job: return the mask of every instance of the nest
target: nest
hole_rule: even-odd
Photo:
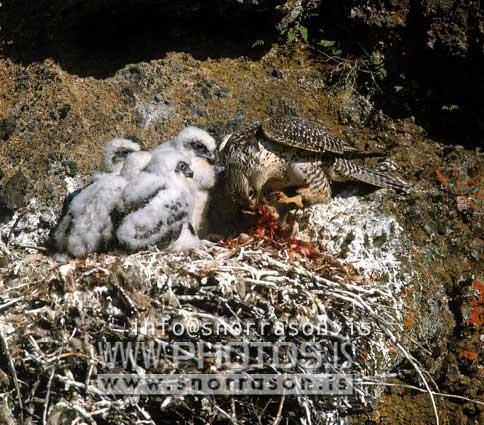
[[[346,416],[371,411],[378,400],[380,387],[375,385],[394,363],[397,356],[404,356],[415,369],[426,386],[428,382],[414,359],[399,342],[403,332],[399,301],[391,290],[360,275],[353,268],[303,242],[288,238],[286,231],[264,216],[253,233],[205,249],[178,253],[167,253],[154,248],[131,255],[95,255],[62,263],[28,245],[7,254],[13,260],[2,268],[0,310],[2,314],[0,338],[2,362],[0,389],[0,417],[6,424],[15,424],[14,416],[24,423],[77,424],[234,423],[281,423],[283,416],[288,423],[325,424],[336,423]],[[193,373],[224,375],[235,373],[248,376],[257,373],[309,375],[323,373],[351,376],[354,386],[350,395],[284,394],[269,396],[195,394],[191,395],[121,396],[100,391],[97,378],[106,373],[119,373],[187,375]],[[211,356],[187,358],[181,363],[168,347],[189,342],[224,347],[231,361],[216,362]],[[106,348],[114,345],[131,348],[138,344],[165,348],[155,361],[146,361],[141,352],[131,352],[127,358],[106,356]],[[324,361],[317,364],[293,360],[290,345],[299,347],[305,342],[318,349],[317,353]],[[234,348],[233,341],[249,345],[264,342],[270,348],[279,344],[284,348],[277,353],[285,362],[276,361],[270,354],[251,351],[244,354]],[[192,323],[204,324],[218,332],[205,333]],[[343,344],[350,344],[350,358],[340,355]],[[289,324],[297,324],[297,332],[288,333]],[[176,332],[177,326],[185,332]]]

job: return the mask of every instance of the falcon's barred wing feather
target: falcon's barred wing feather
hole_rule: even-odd
[[[331,135],[325,128],[317,124],[302,118],[291,117],[293,118],[276,118],[265,121],[260,125],[265,136],[272,141],[280,144],[312,152],[342,154],[346,152],[353,152],[358,150],[349,145],[344,141]]]
[[[331,169],[331,177],[336,181],[355,180],[367,183],[375,186],[384,188],[387,187],[393,188],[399,190],[404,190],[409,188],[408,183],[398,178],[388,175],[383,172],[361,167],[344,159],[337,158]]]

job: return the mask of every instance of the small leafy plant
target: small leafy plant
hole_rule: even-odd
[[[372,52],[368,60],[370,70],[372,71],[377,79],[381,81],[385,79],[387,76],[387,72],[383,58],[380,54],[376,52]]]
[[[297,22],[295,26],[291,28],[288,29],[287,34],[287,43],[291,43],[298,39],[298,38],[302,39],[304,43],[308,43],[309,35],[308,29],[304,25],[299,22]]]
[[[265,42],[263,41],[265,40],[259,39],[257,40],[253,43],[251,47],[253,48],[257,47],[261,47],[264,46]]]
[[[321,39],[317,44],[324,52],[331,56],[336,57],[341,57],[342,53],[343,53],[341,49],[338,46],[336,41],[332,40],[325,39]]]

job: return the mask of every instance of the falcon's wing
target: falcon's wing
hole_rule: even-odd
[[[146,172],[142,172],[130,180],[124,189],[123,194],[123,209],[128,212],[139,209],[145,205],[159,193],[160,189],[165,189],[167,184],[166,179],[151,173]]]
[[[155,196],[151,197],[145,206],[127,215],[123,220],[116,234],[119,242],[130,250],[137,250],[152,245],[157,245],[162,248],[164,248],[177,239],[182,231],[183,224],[186,223],[191,211],[189,200],[185,193],[181,192],[175,187],[164,187],[159,189]]]
[[[284,145],[304,150],[313,152],[342,154],[346,152],[354,152],[358,150],[351,146],[341,139],[334,137],[323,127],[317,124],[302,118],[290,117],[292,118],[276,118],[268,120],[262,123],[261,127],[263,132],[266,137],[274,142]]]

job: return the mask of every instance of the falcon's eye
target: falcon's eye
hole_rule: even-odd
[[[192,147],[196,150],[202,152],[207,152],[207,148],[202,143],[198,142],[192,142]]]
[[[249,200],[250,198],[251,200],[254,199],[254,198],[256,194],[256,193],[254,189],[250,189],[248,193]]]
[[[121,150],[114,153],[113,160],[113,162],[118,162],[125,159],[132,151],[125,150]]]

